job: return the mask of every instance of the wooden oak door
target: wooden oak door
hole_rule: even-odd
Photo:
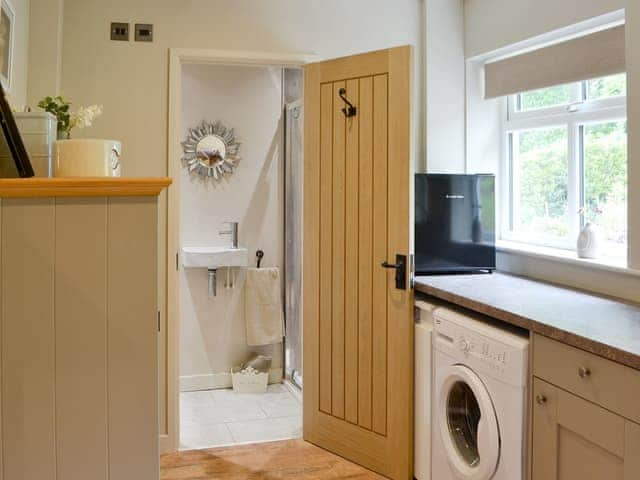
[[[405,289],[396,289],[396,271],[382,266],[383,261],[395,265],[397,253],[410,259],[410,184],[412,177],[411,148],[411,46],[392,49],[312,64],[305,67],[305,154],[303,318],[304,322],[304,439],[393,479],[412,479],[413,371],[413,299],[408,270],[404,275]],[[347,101],[356,109],[351,113]]]
[[[601,407],[536,378],[534,382],[532,471],[532,480],[636,480],[640,478],[640,426]]]

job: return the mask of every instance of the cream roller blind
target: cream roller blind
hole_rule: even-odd
[[[493,98],[563,84],[625,72],[625,27],[622,25],[556,44],[494,62],[490,62],[485,65],[485,99]]]

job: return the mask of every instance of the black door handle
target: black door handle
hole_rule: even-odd
[[[395,269],[395,276],[396,288],[402,290],[406,290],[406,283],[407,261],[407,256],[403,255],[396,255],[396,263],[392,264],[385,261],[381,263],[381,266],[386,269]]]
[[[385,261],[380,265],[384,268],[389,269],[398,269],[402,268],[402,265],[400,264],[389,264],[389,263]]]

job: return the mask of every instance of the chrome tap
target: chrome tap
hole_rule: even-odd
[[[218,235],[230,235],[232,240],[232,248],[237,249],[238,247],[238,230],[239,222],[223,222],[229,226],[229,230],[220,230]]]

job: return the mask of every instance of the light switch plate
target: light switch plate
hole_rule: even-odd
[[[129,23],[113,22],[111,25],[111,29],[110,36],[111,40],[116,41],[129,41]]]
[[[135,41],[140,42],[153,42],[153,24],[135,24]]]

